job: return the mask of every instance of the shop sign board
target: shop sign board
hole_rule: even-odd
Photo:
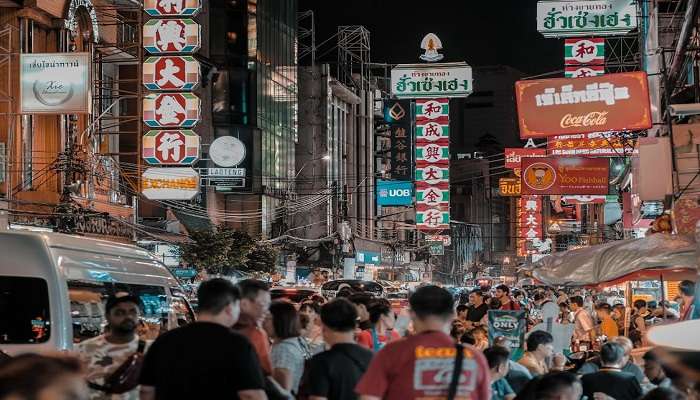
[[[518,256],[523,257],[538,252],[534,249],[541,243],[542,234],[543,232],[542,225],[543,221],[542,214],[542,196],[523,195],[518,199],[517,210],[518,220],[517,229],[518,235],[517,240]]]
[[[567,134],[576,134],[606,131],[631,131],[648,129],[652,126],[647,77],[645,72],[626,72],[628,73],[609,74],[595,77],[573,78],[562,78],[519,81],[515,84],[520,134],[521,139],[536,138]]]
[[[85,114],[90,112],[91,94],[91,86],[90,73],[92,60],[89,53],[21,53],[19,57],[20,66],[19,70],[20,88],[20,114]]]
[[[521,159],[524,157],[546,157],[547,152],[545,149],[533,148],[506,148],[504,154],[505,152],[505,168],[512,169],[520,169],[521,163]]]
[[[579,38],[575,39],[565,39],[565,49],[564,53],[565,61],[565,65],[569,66],[594,65],[603,65],[605,60],[605,39],[601,38]]]
[[[437,241],[435,242],[428,242],[429,250],[429,254],[432,256],[443,256],[444,254],[444,245],[442,241]]]
[[[416,212],[416,224],[419,231],[439,231],[449,229],[450,215],[449,211],[437,207],[433,208],[417,209]]]
[[[233,136],[223,136],[214,140],[209,147],[209,157],[217,166],[224,167],[234,167],[240,164],[246,158],[246,146],[241,140]]]
[[[154,93],[144,96],[143,103],[143,120],[146,125],[151,128],[192,128],[200,121],[200,100],[196,95],[189,93],[164,93],[156,94]]]
[[[144,10],[150,17],[173,17],[177,16],[184,17],[192,17],[196,15],[200,12],[202,7],[201,0],[144,0],[143,4]]]
[[[441,182],[438,184],[433,185],[422,182],[417,182],[416,189],[416,202],[430,206],[441,206],[448,207],[450,199],[449,186],[448,182]]]
[[[201,79],[199,62],[191,56],[165,56],[161,57],[149,57],[144,61],[143,70],[143,84],[148,90],[159,91],[192,91],[197,87]]]
[[[174,167],[170,168],[152,167],[147,169],[142,175],[142,194],[147,198],[151,200],[190,200],[199,193],[199,175],[194,169],[187,167]]]
[[[451,244],[451,236],[449,235],[425,235],[425,240],[428,242],[442,242],[444,246],[450,246]]]
[[[625,146],[622,136],[613,132],[596,132],[596,133],[569,135],[560,135],[547,138],[547,150],[550,155],[563,156],[572,156],[576,155],[610,157],[620,157],[638,153],[636,146],[630,145]]]
[[[411,100],[388,100],[384,112],[384,119],[388,123],[390,132],[390,159],[389,174],[393,179],[406,181],[412,179],[413,162],[414,158],[413,141],[413,118]]]
[[[399,64],[391,70],[391,92],[398,98],[443,98],[466,97],[473,92],[472,73],[472,68],[464,62],[452,63],[412,64]]]
[[[377,180],[376,191],[377,206],[409,206],[413,205],[413,183],[409,181],[395,181]]]
[[[576,66],[569,66],[565,66],[564,75],[567,78],[578,78],[598,76],[605,74],[605,67],[602,65]]]
[[[431,142],[449,139],[449,125],[444,125],[433,121],[423,124],[416,126],[416,141],[427,141]]]
[[[501,196],[516,197],[521,195],[521,183],[519,178],[499,178],[499,192]]]
[[[638,27],[636,0],[585,0],[579,1],[561,0],[559,1],[538,1],[537,6],[537,30],[546,38],[594,36],[605,36],[626,34]]]
[[[200,155],[200,138],[194,131],[188,130],[151,130],[144,135],[142,139],[142,156],[145,161],[152,165],[191,165],[199,159]]]
[[[605,158],[563,157],[549,157],[545,158],[523,158],[522,163],[521,186],[522,194],[533,195],[604,195],[608,193],[609,171],[609,161]]]
[[[201,46],[201,26],[191,19],[151,19],[144,24],[143,29],[143,46],[150,54],[185,53],[189,54],[197,52]]]

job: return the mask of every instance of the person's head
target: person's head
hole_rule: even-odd
[[[566,291],[563,289],[559,289],[557,292],[559,296],[567,297],[566,296],[568,295],[566,295]]]
[[[495,297],[501,300],[508,298],[510,291],[509,287],[506,285],[502,284],[495,287]]]
[[[582,385],[580,379],[574,374],[570,372],[553,372],[542,376],[535,386],[535,394],[534,398],[538,400],[579,400],[583,393]]]
[[[538,292],[533,295],[533,302],[538,305],[540,305],[546,301],[547,297],[544,293],[540,292]]]
[[[137,297],[126,294],[119,296],[110,296],[107,300],[105,307],[105,315],[110,334],[121,336],[128,336],[135,333],[138,325],[140,311],[139,306],[140,301]]]
[[[484,295],[482,291],[478,289],[474,289],[476,290],[471,291],[469,295],[469,301],[472,305],[477,306],[483,304],[484,300]]]
[[[545,295],[548,296],[552,296],[554,293],[554,288],[548,286],[544,288]]]
[[[685,400],[690,399],[684,393],[673,387],[661,388],[663,387],[657,387],[646,394],[641,400]]]
[[[396,321],[395,315],[391,307],[391,303],[387,300],[382,298],[376,298],[370,304],[368,310],[370,322],[373,326],[375,326],[380,323],[384,328],[393,329]]]
[[[607,317],[611,315],[612,308],[609,304],[605,302],[601,302],[596,305],[595,310],[598,317],[598,318],[603,319],[601,318]]]
[[[684,280],[680,282],[679,286],[679,290],[681,294],[681,296],[686,298],[693,297],[695,293],[695,283],[692,281],[688,280]]]
[[[633,302],[633,306],[636,310],[640,311],[646,308],[647,307],[647,303],[646,301],[642,299],[638,299]]]
[[[269,313],[264,320],[263,327],[266,331],[268,335],[276,340],[283,340],[289,338],[301,336],[301,325],[298,312],[293,304],[285,300],[279,300],[271,303],[269,307]]]
[[[321,308],[320,316],[323,335],[325,342],[332,345],[340,338],[346,340],[352,341],[357,324],[358,316],[356,306],[345,298],[336,298],[326,303]]]
[[[521,302],[525,299],[525,295],[523,291],[519,290],[514,290],[513,293],[513,297],[516,301]]]
[[[240,292],[240,305],[241,313],[257,321],[261,321],[267,314],[271,301],[268,284],[262,281],[254,279],[248,279],[238,282],[238,288]]]
[[[568,312],[570,309],[570,305],[568,301],[565,301],[558,304],[561,313],[562,312]]]
[[[299,314],[307,318],[309,324],[312,324],[316,322],[320,313],[321,306],[317,303],[312,301],[306,301],[301,304],[299,310]]]
[[[460,319],[466,319],[467,314],[468,310],[468,306],[464,304],[459,304],[456,309],[457,317]]]
[[[240,305],[240,293],[237,287],[228,280],[220,278],[214,278],[201,283],[197,291],[198,307],[198,311],[200,319],[205,318],[231,328],[237,322],[241,312]]]
[[[456,342],[460,341],[462,336],[466,333],[466,328],[462,322],[458,320],[454,320],[456,321],[453,321],[451,326],[450,335]]]
[[[620,368],[624,366],[625,352],[623,347],[619,344],[615,342],[607,342],[601,347],[600,354],[600,358],[602,366],[607,367],[613,367]]]
[[[409,298],[410,311],[414,326],[418,332],[426,329],[447,331],[450,322],[454,317],[454,303],[453,296],[445,289],[432,285],[427,285],[418,288]]]
[[[653,350],[652,350],[645,353],[643,357],[644,361],[644,374],[652,383],[657,384],[663,380],[666,376],[666,374],[660,359],[656,355]]]
[[[488,304],[489,309],[493,309],[496,310],[501,308],[502,304],[500,299],[495,297],[489,299]]]
[[[476,327],[471,330],[472,335],[477,343],[481,342],[488,341],[488,335],[486,331],[483,327]]]
[[[534,354],[538,359],[542,360],[552,356],[554,348],[553,345],[553,336],[545,331],[538,330],[531,332],[526,341],[526,350]]]
[[[352,293],[348,298],[356,307],[360,321],[364,322],[369,320],[369,313],[368,309],[371,303],[374,299],[374,296],[372,294],[365,292]]]
[[[571,307],[572,310],[575,311],[583,307],[583,302],[584,304],[583,298],[580,296],[572,296],[569,300]]]
[[[78,359],[66,356],[49,356],[33,354],[23,354],[8,360],[0,366],[0,399],[25,400],[86,400],[90,397],[81,369],[81,364]]]
[[[492,381],[494,381],[504,377],[508,374],[508,363],[510,352],[506,348],[499,346],[492,346],[484,350],[483,353],[487,361],[491,374]]]
[[[625,308],[624,304],[615,304],[612,308],[612,313],[613,317],[618,318],[618,319],[623,317],[625,313]]]

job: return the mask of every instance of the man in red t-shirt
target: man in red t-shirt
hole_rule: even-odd
[[[507,285],[501,284],[496,287],[495,292],[495,296],[501,303],[500,310],[520,310],[521,308],[519,303],[510,297],[510,290]]]
[[[355,389],[361,400],[373,400],[382,399],[393,400],[446,399],[453,372],[456,350],[453,339],[448,335],[451,322],[454,318],[453,299],[449,292],[436,286],[425,286],[416,290],[409,300],[415,334],[406,338],[389,343],[376,354],[369,367]],[[457,398],[464,400],[489,400],[491,391],[488,365],[482,353],[472,346],[465,345],[460,381],[457,392]]]

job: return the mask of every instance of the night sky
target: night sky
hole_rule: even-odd
[[[420,41],[426,33],[433,32],[442,40],[444,61],[465,61],[472,66],[507,65],[520,70],[526,74],[538,74],[563,69],[563,41],[543,38],[536,30],[536,0],[507,0],[498,2],[473,0],[429,0],[425,1],[407,0],[299,0],[299,11],[313,10],[315,14],[317,44],[333,35],[339,25],[364,25],[371,33],[371,61],[381,63],[418,63],[420,51]]]

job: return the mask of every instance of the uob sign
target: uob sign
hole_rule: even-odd
[[[409,206],[413,204],[413,183],[406,181],[389,181],[377,180],[377,205],[382,206]]]

